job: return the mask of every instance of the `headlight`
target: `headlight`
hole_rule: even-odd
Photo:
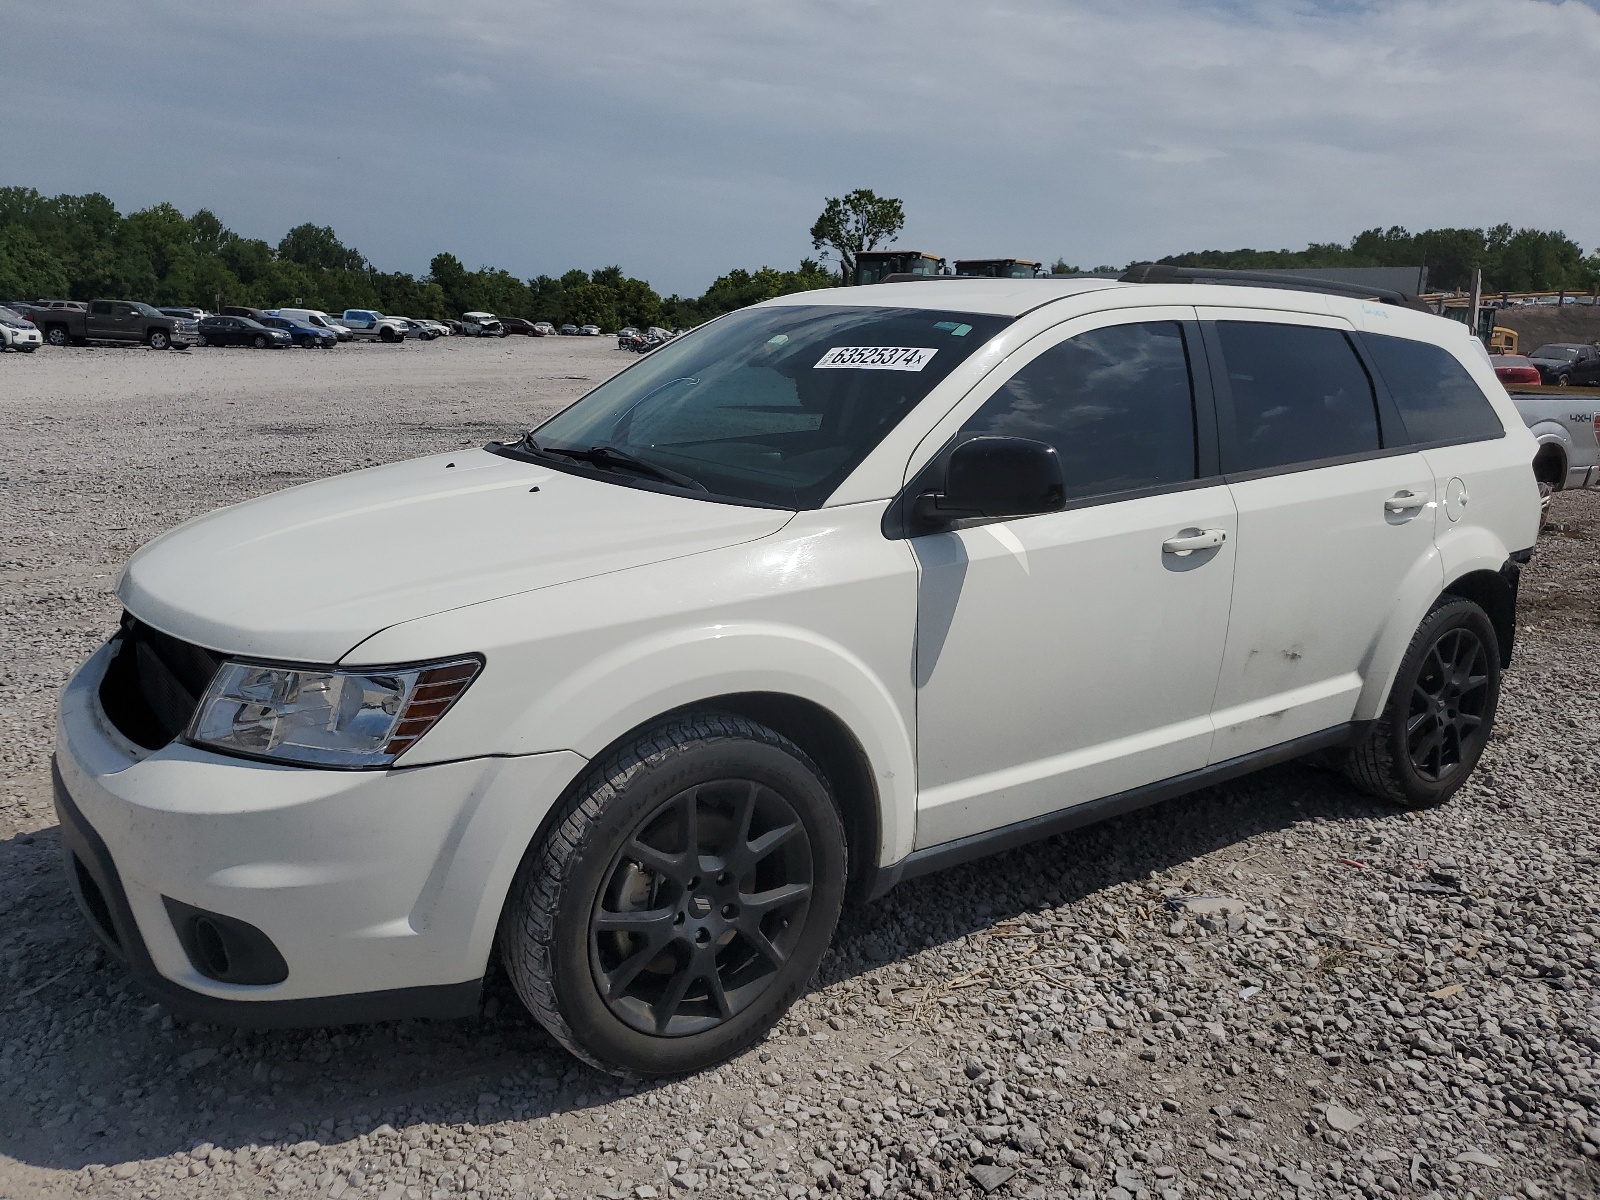
[[[425,734],[464,692],[481,669],[482,661],[475,657],[407,667],[341,671],[227,662],[217,672],[192,721],[189,738],[196,743],[239,754],[307,765],[355,768],[387,766]]]

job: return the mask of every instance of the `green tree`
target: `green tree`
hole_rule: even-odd
[[[66,267],[46,250],[38,238],[20,225],[0,225],[0,299],[32,300],[63,297],[70,289]]]
[[[292,228],[279,243],[277,250],[279,258],[298,263],[310,269],[322,271],[345,270],[359,271],[367,266],[365,258],[357,251],[342,244],[331,227],[306,223]]]
[[[841,282],[848,284],[855,279],[856,254],[891,241],[903,227],[905,219],[902,201],[878,195],[869,189],[857,189],[840,198],[826,198],[823,211],[809,231],[814,249],[831,250],[839,255]]]

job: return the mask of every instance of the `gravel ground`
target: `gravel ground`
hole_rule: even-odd
[[[1378,805],[1312,765],[1289,766],[899,889],[877,905],[849,912],[813,990],[762,1046],[724,1068],[682,1081],[630,1086],[573,1063],[525,1016],[500,978],[476,1021],[251,1034],[181,1022],[142,1000],[95,946],[66,893],[47,791],[52,693],[115,622],[115,571],[134,546],[190,514],[300,480],[510,433],[618,366],[619,354],[596,342],[517,341],[308,352],[69,350],[0,358],[0,718],[8,735],[0,757],[0,1197],[561,1197],[981,1195],[1127,1200],[1186,1197],[1593,1196],[1600,1192],[1600,968],[1595,801],[1600,792],[1600,495],[1561,495],[1526,581],[1517,661],[1507,677],[1496,738],[1469,787],[1442,810],[1413,814]]]

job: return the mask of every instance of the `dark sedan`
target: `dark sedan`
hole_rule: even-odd
[[[545,331],[532,322],[521,318],[509,317],[500,317],[500,322],[507,334],[522,335],[537,337],[545,336]]]
[[[259,348],[283,348],[292,344],[291,334],[281,329],[270,328],[248,317],[232,316],[215,316],[206,318],[199,323],[200,344],[208,346],[244,345]]]
[[[1539,347],[1527,356],[1547,385],[1600,385],[1600,347],[1579,343],[1551,343]]]

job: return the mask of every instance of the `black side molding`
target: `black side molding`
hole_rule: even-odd
[[[869,900],[879,898],[902,881],[972,861],[1105,820],[1318,751],[1353,744],[1365,733],[1371,722],[1349,722],[1165,780],[960,839],[917,850],[895,864],[876,867],[865,894]]]
[[[476,1015],[480,1006],[482,979],[459,983],[300,999],[255,1001],[224,999],[195,992],[165,978],[156,969],[132,913],[117,869],[106,845],[74,803],[53,760],[52,782],[69,882],[74,895],[99,939],[112,954],[126,962],[141,990],[176,1013],[198,1021],[247,1029],[322,1027],[413,1018],[454,1019]]]

